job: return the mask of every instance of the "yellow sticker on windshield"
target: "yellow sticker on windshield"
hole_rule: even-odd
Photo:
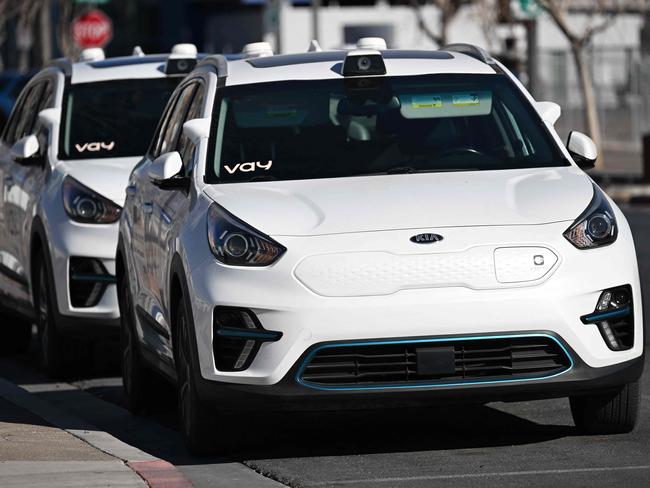
[[[452,94],[452,105],[458,107],[480,106],[480,98],[479,94],[473,93],[465,93],[461,94]]]
[[[424,95],[418,96],[411,96],[411,107],[416,109],[435,108],[442,108],[443,104],[441,96]]]

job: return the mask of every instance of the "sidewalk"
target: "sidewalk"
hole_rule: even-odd
[[[63,430],[53,427],[44,420],[0,397],[0,484],[3,488],[24,487],[84,487],[93,486],[146,488],[146,483],[122,461],[93,447]]]

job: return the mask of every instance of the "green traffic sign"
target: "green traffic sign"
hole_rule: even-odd
[[[519,0],[520,8],[522,13],[527,16],[531,18],[537,17],[541,13],[541,9],[539,5],[536,0]]]

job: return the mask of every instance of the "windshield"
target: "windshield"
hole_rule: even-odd
[[[157,124],[171,93],[181,78],[144,79],[111,81],[78,84],[69,86],[65,100],[62,136],[60,147],[60,159],[78,159],[141,156],[146,152]]]
[[[531,106],[504,75],[427,75],[423,76],[367,78],[340,80],[289,81],[226,87],[215,105],[211,163],[207,168],[207,182],[230,182],[324,178],[377,174],[487,170],[563,166],[569,165]]]

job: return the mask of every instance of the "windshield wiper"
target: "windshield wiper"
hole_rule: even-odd
[[[269,181],[275,181],[278,179],[274,176],[270,175],[259,175],[251,177],[248,181],[250,182]]]
[[[407,166],[399,166],[380,171],[374,171],[365,173],[361,173],[353,176],[362,176],[385,175],[405,174],[424,173],[443,173],[452,172],[475,171],[479,170],[479,168],[441,168],[419,169]]]

